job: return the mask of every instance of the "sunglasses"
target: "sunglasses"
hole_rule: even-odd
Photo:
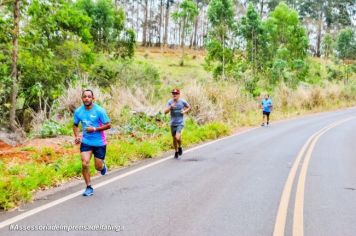
[[[179,95],[179,93],[172,93],[172,95]]]

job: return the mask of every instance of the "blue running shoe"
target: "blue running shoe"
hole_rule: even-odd
[[[105,162],[103,159],[103,164],[104,166],[102,170],[100,171],[101,175],[105,175],[107,171],[107,167]]]
[[[87,186],[87,187],[84,192],[83,195],[84,196],[89,196],[93,195],[94,190],[93,189],[91,186]]]

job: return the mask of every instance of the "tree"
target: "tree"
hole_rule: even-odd
[[[20,40],[21,48],[20,52],[19,68],[21,72],[20,84],[21,90],[21,96],[25,98],[24,105],[24,109],[29,108],[37,111],[46,109],[46,105],[50,106],[54,100],[70,81],[75,78],[80,77],[87,66],[93,63],[92,38],[90,32],[92,19],[69,3],[58,1],[43,1],[33,0],[28,8],[27,15],[29,16],[27,24],[23,27],[23,35]]]
[[[143,24],[142,39],[142,44],[143,46],[147,46],[147,37],[148,21],[148,0],[144,0],[144,6],[143,4],[144,12],[144,20]]]
[[[253,4],[254,6],[258,6],[259,4],[260,18],[264,17],[263,16],[264,8],[266,1],[264,0],[249,0],[248,2]]]
[[[192,0],[183,0],[183,2],[179,5],[179,9],[175,12],[172,15],[174,20],[180,24],[181,26],[181,42],[182,54],[180,64],[182,67],[184,64],[184,51],[186,36],[191,29],[194,22],[199,12],[196,3]]]
[[[333,53],[333,46],[334,40],[331,34],[326,34],[324,37],[322,44],[322,53],[327,60]]]
[[[133,38],[131,34],[133,31],[125,28],[125,21],[126,19],[124,11],[120,8],[117,10],[114,4],[111,0],[100,0],[96,1],[90,0],[80,0],[75,3],[76,9],[79,9],[91,18],[91,26],[90,33],[93,39],[97,51],[101,51],[106,52],[115,51],[115,55],[118,57],[131,57],[132,55],[121,54],[126,51],[119,47],[123,45],[127,45],[129,38],[131,46],[135,44],[135,37]],[[126,36],[131,35],[130,38]]]
[[[233,31],[235,30],[234,19],[233,4],[231,0],[210,0],[208,8],[208,17],[211,27],[206,45],[208,53],[206,60],[208,67],[214,66],[212,69],[215,77],[222,76],[223,79],[226,79],[225,75],[226,65],[233,64],[233,57],[234,53],[233,51],[232,44],[228,44]],[[218,62],[218,66],[211,65],[212,62]]]
[[[252,64],[254,74],[256,74],[256,69],[257,67],[261,68],[265,60],[266,40],[266,36],[265,31],[263,27],[262,22],[252,3],[250,3],[247,10],[246,15],[242,17],[241,21],[240,30],[243,37],[246,40],[247,48],[248,61]]]
[[[280,52],[282,57],[282,54],[288,56],[284,59],[290,60],[295,59],[304,59],[307,55],[308,43],[308,39],[305,30],[301,24],[297,13],[295,10],[291,10],[286,4],[282,2],[275,9],[270,15],[265,24],[265,29],[266,27],[269,42],[270,54],[272,58]]]
[[[308,42],[308,38],[303,27],[299,21],[299,17],[296,11],[289,8],[285,3],[281,2],[270,14],[264,25],[266,32],[268,44],[268,63],[270,63],[271,71],[271,84],[275,83],[282,79],[294,88],[298,83],[305,78],[308,71],[308,65],[305,61],[307,56]]]
[[[351,25],[351,12],[355,10],[354,0],[326,0],[322,1],[316,0],[302,0],[299,4],[299,13],[301,17],[306,18],[308,17],[315,20],[317,23],[317,31],[316,52],[316,56],[320,58],[321,52],[322,34],[325,24],[328,32],[333,27],[339,28]]]
[[[345,70],[346,78],[345,82],[349,81],[348,80],[351,67],[347,66],[346,60],[355,60],[356,58],[356,35],[355,30],[354,30],[350,28],[345,28],[347,29],[342,30],[339,34],[336,41],[336,45],[337,55],[343,62]]]
[[[0,124],[3,128],[9,126],[9,114],[11,107],[11,103],[10,98],[11,100],[12,84],[13,82],[11,76],[10,78],[11,72],[11,65],[12,57],[11,53],[12,36],[11,32],[13,31],[13,19],[6,16],[11,14],[7,7],[5,12],[0,10]]]
[[[1,19],[1,24],[0,28],[5,31],[1,33],[3,35],[0,35],[2,39],[1,41],[6,41],[6,32],[10,33],[11,36],[10,36],[12,43],[11,68],[11,72],[10,76],[12,83],[11,82],[10,104],[9,119],[10,123],[10,127],[12,131],[16,131],[17,127],[16,114],[17,103],[18,91],[18,51],[19,49],[18,42],[20,35],[20,0],[14,0],[2,3],[1,1],[0,6],[8,4],[12,4],[12,28],[11,33],[6,26],[6,20]]]
[[[18,40],[20,32],[20,0],[14,0],[13,5],[13,23],[14,25],[12,45],[13,46],[12,57],[12,66],[11,77],[13,82],[12,83],[11,101],[10,120],[10,127],[12,131],[16,131],[16,116],[17,98],[18,90],[17,86],[18,72],[17,66],[18,54]]]
[[[166,0],[165,14],[165,18],[164,33],[163,42],[164,46],[167,46],[168,42],[168,36],[169,24],[170,12],[170,8],[171,6],[174,2],[174,0]]]
[[[346,28],[340,32],[337,38],[336,43],[337,56],[341,59],[344,60],[351,59],[356,59],[356,34],[354,30],[350,28]]]

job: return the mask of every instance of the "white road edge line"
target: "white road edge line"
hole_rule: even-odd
[[[81,190],[56,200],[23,213],[6,220],[0,222],[0,229],[1,229],[9,225],[24,219],[40,212],[55,206],[81,195],[83,191]],[[138,172],[154,166],[173,158],[173,156],[169,156],[158,160],[154,162],[127,172],[120,175],[104,181],[93,186],[93,188],[99,188],[126,177]],[[211,141],[201,145],[192,148],[185,151],[185,153],[189,153],[204,147],[221,141],[227,139],[231,138],[250,132],[259,128],[260,127],[254,127],[235,134]]]

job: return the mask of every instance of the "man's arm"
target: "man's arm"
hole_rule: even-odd
[[[107,123],[99,127],[87,127],[86,130],[88,133],[97,132],[103,131],[111,128],[111,123],[109,123],[111,122]]]
[[[78,125],[74,124],[73,127],[73,131],[75,139],[75,144],[79,144],[81,141],[80,133]]]
[[[172,107],[170,106],[168,107],[166,107],[166,109],[164,111],[165,114],[169,113]]]
[[[164,111],[165,115],[166,114],[170,112],[172,108],[174,108],[176,103],[175,102],[171,104],[168,103],[166,109]]]
[[[182,114],[186,114],[187,113],[191,110],[191,106],[188,104],[186,104],[185,108],[182,112]]]

